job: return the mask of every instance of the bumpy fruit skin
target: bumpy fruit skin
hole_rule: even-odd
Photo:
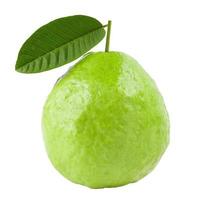
[[[149,76],[135,60],[126,54],[119,52],[99,52],[88,55],[78,63],[65,75],[57,82],[47,99],[43,112],[43,127],[44,139],[48,155],[52,163],[59,172],[71,181],[93,188],[114,187],[124,185],[139,180],[151,171],[160,159],[168,144],[169,140],[169,121],[167,112],[162,98],[154,82]]]

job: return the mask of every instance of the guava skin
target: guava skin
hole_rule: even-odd
[[[55,168],[64,176],[73,182],[93,188],[116,187],[137,181],[149,173],[157,164],[169,143],[169,120],[162,96],[160,94],[154,82],[136,61],[131,57],[126,54],[119,52],[97,52],[87,56],[80,61],[65,75],[58,81],[49,95],[44,107],[42,123],[44,139],[48,155]]]

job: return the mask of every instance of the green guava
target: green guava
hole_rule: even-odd
[[[138,63],[131,57],[126,54],[119,52],[99,52],[92,53],[81,60],[72,68],[58,81],[49,95],[44,107],[42,123],[44,139],[49,158],[56,169],[65,177],[73,182],[93,188],[115,187],[137,181],[149,173],[159,161],[169,142],[169,118],[162,98],[154,82]]]

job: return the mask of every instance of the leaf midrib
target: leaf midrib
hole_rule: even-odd
[[[83,34],[76,38],[69,41],[68,42],[61,45],[60,46],[53,49],[46,53],[45,53],[34,59],[29,62],[26,63],[16,68],[18,69],[22,68],[27,65],[35,61],[36,60],[41,58],[42,57],[43,57],[48,54],[56,50],[57,49],[58,49],[68,44],[69,43],[70,43],[80,38],[81,37],[82,37],[98,30],[104,28],[104,26],[102,26],[100,27],[95,29],[84,34]]]

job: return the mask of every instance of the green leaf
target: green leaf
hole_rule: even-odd
[[[49,70],[63,65],[73,61],[78,58],[100,42],[104,38],[105,34],[104,26],[100,22],[93,18],[88,16],[76,15],[57,19],[41,27],[28,38],[21,48],[19,52],[18,57],[15,68],[18,72],[27,73],[35,73]]]

